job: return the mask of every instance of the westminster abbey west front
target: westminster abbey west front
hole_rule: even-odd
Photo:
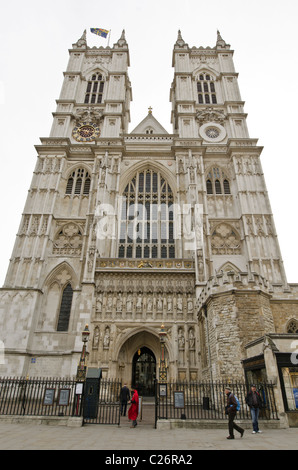
[[[233,52],[219,34],[214,47],[189,47],[179,33],[173,49],[173,81],[170,88],[172,134],[168,133],[154,116],[151,108],[137,127],[129,133],[131,89],[128,73],[129,51],[124,32],[113,47],[87,47],[86,32],[72,47],[50,135],[36,145],[37,161],[4,285],[0,292],[0,329],[5,349],[5,359],[0,366],[0,375],[21,376],[75,376],[82,347],[81,333],[87,323],[90,330],[88,366],[102,368],[104,377],[119,378],[129,385],[138,384],[141,395],[152,395],[154,378],[158,378],[161,350],[159,333],[163,324],[166,333],[165,354],[168,380],[241,379],[244,375],[242,361],[247,357],[246,346],[266,335],[290,333],[298,321],[297,308],[298,288],[287,284],[260,160],[261,148],[249,135],[233,62]]]

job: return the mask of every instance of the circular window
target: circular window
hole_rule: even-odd
[[[201,126],[199,130],[200,136],[205,140],[209,142],[213,142],[213,143],[222,141],[226,136],[226,132],[223,126],[220,125],[216,123],[210,122]]]
[[[220,133],[218,129],[213,127],[211,127],[206,130],[206,134],[209,138],[213,139],[218,137]]]

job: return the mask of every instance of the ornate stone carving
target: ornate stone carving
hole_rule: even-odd
[[[221,223],[213,230],[211,238],[211,242],[212,252],[215,255],[232,254],[241,254],[241,241],[239,236],[236,231],[233,227],[225,223]]]
[[[74,114],[74,120],[75,118],[77,124],[81,123],[82,122],[92,124],[90,123],[95,123],[99,124],[100,120],[101,120],[103,115],[103,111],[98,108],[93,108],[89,106],[90,107],[81,108],[77,108],[76,112]]]
[[[213,107],[208,107],[203,110],[204,111],[199,111],[196,116],[197,119],[200,125],[200,126],[207,123],[212,122],[219,123],[217,124],[223,125],[226,118],[226,115],[223,110],[214,109]]]
[[[71,222],[64,225],[62,229],[59,231],[54,240],[53,247],[53,254],[66,255],[80,255],[82,247],[82,230],[75,222]]]

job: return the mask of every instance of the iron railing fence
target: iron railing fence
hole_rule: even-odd
[[[39,416],[81,416],[81,395],[76,393],[76,381],[72,379],[48,378],[30,378],[20,377],[14,378],[0,377],[0,415]]]
[[[120,424],[120,401],[121,381],[117,379],[103,379],[100,381],[99,392],[95,402],[91,400],[89,408],[88,396],[87,392],[84,397],[83,410],[84,408],[84,423],[91,424]]]
[[[246,398],[247,394],[250,389],[246,383],[238,382],[231,383],[217,382],[169,382],[165,384],[156,382],[156,414],[155,419],[185,419],[192,420],[196,419],[213,420],[223,420],[228,419],[226,412],[226,403],[225,386],[231,387],[233,393],[239,400],[241,407],[237,414],[237,419],[251,419],[250,410],[246,404]],[[260,412],[259,419],[278,420],[278,415],[274,393],[274,385],[270,383],[259,383],[256,387],[262,398],[263,406]]]
[[[99,385],[99,391],[94,402],[90,405],[93,413],[89,413],[89,405],[88,396],[84,396],[85,388],[81,382],[79,385],[75,379],[57,378],[44,378],[36,377],[32,378],[24,377],[0,377],[0,415],[29,416],[52,417],[56,416],[60,417],[83,416],[86,423],[103,424],[120,424],[120,404],[119,400],[121,387],[121,382],[118,380],[101,379]]]
[[[95,412],[89,416],[87,396],[82,399],[82,390],[78,390],[77,383],[74,379],[48,378],[27,378],[23,377],[15,378],[0,377],[0,415],[39,416],[84,416],[84,422],[92,424],[120,424],[120,404],[119,400],[121,387],[121,381],[110,379],[101,379],[99,387],[99,392],[97,396]],[[238,419],[251,419],[250,411],[246,404],[245,398],[249,390],[246,383],[237,382],[228,384],[223,382],[173,382],[163,383],[155,382],[155,419],[188,419],[223,420],[228,418],[225,412],[226,403],[225,386],[229,386],[240,401],[241,408],[237,415]],[[274,385],[270,383],[258,383],[257,388],[262,398],[263,405],[258,419],[279,420],[274,394]]]

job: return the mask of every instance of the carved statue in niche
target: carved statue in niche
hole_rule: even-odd
[[[180,327],[178,331],[178,344],[179,350],[184,350],[185,346],[185,341],[183,329]]]
[[[102,293],[99,293],[99,294],[96,301],[96,308],[97,312],[102,312],[103,298],[103,297]]]
[[[112,294],[109,294],[107,302],[107,311],[112,311],[113,303],[113,299]]]
[[[151,296],[149,296],[147,302],[147,310],[148,312],[152,312],[153,308],[153,300]]]
[[[106,327],[103,341],[103,348],[105,349],[109,349],[110,341],[110,331],[109,327]]]
[[[122,305],[123,307],[121,294],[119,291],[117,299],[117,303],[116,308],[117,312],[122,311]]]
[[[172,312],[173,303],[172,300],[172,296],[170,295],[168,295],[167,302],[167,310],[168,312]]]
[[[189,331],[189,349],[195,349],[195,337],[193,328],[190,328]]]
[[[180,364],[182,364],[184,363],[185,345],[185,341],[184,332],[183,328],[180,327],[178,331],[178,360]]]
[[[196,349],[196,342],[195,338],[194,329],[191,327],[188,332],[189,346],[189,360],[190,364],[195,365],[196,359],[195,351]]]
[[[157,311],[159,312],[163,310],[163,300],[161,295],[159,295],[157,301]]]
[[[188,312],[192,312],[193,310],[193,300],[190,294],[189,295],[187,301],[187,306]]]
[[[133,301],[132,294],[128,294],[126,304],[126,311],[128,312],[132,312],[132,307]]]
[[[179,295],[178,293],[177,304],[177,313],[182,313],[183,311],[183,300],[180,293]]]
[[[136,309],[137,311],[141,311],[142,309],[142,297],[141,293],[139,293],[137,299],[136,305]]]
[[[199,281],[202,282],[204,281],[204,267],[203,254],[202,250],[197,250],[197,255],[198,267],[198,271]]]
[[[93,349],[97,349],[99,344],[100,332],[99,327],[97,326],[94,331],[92,347]]]

